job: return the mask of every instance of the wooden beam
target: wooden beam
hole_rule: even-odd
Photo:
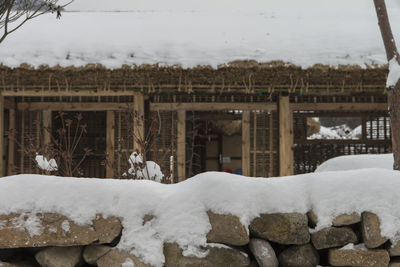
[[[134,138],[134,150],[136,150],[140,152],[144,152],[142,150],[141,143],[145,141],[145,134],[144,130],[145,124],[144,101],[144,96],[142,95],[136,95],[134,99],[134,121],[133,125],[134,129],[133,128]]]
[[[44,110],[42,112],[43,128],[44,126],[43,133],[43,145],[45,146],[51,143],[51,137],[52,119],[52,111],[50,110]]]
[[[250,140],[250,111],[246,110],[247,111],[243,111],[242,118],[242,173],[245,177],[250,175],[250,145],[251,147]]]
[[[4,128],[4,97],[0,96],[0,177],[4,176],[5,174],[5,155]]]
[[[95,111],[118,110],[129,110],[129,103],[110,103],[88,102],[63,103],[51,102],[36,102],[32,103],[26,102],[22,102],[17,104],[18,110],[43,110],[66,111],[77,111],[75,110],[84,111]]]
[[[184,110],[179,110],[177,113],[177,168],[178,182],[182,181],[186,179],[186,111]]]
[[[279,96],[279,106],[278,104],[279,110],[279,156],[280,176],[286,176],[293,175],[294,162],[293,155],[293,114],[290,108],[289,97],[287,96]]]
[[[114,155],[115,151],[114,147],[115,135],[115,124],[114,115],[115,117],[114,111],[107,111],[106,117],[106,151],[108,164],[107,162],[106,167],[106,178],[114,178],[115,175],[114,170],[114,166],[116,166],[115,158]]]
[[[13,130],[14,136],[13,138],[9,138],[8,141],[8,158],[7,175],[11,175],[16,174],[13,172],[15,161],[15,140],[14,140],[16,133],[16,118],[15,109],[10,109],[9,112],[9,130]]]
[[[290,109],[296,111],[387,111],[388,107],[387,103],[292,103],[290,105]]]
[[[216,102],[202,103],[198,102],[196,103],[150,103],[150,110],[154,111],[161,110],[165,110],[169,111],[174,110],[181,110],[204,111],[208,111],[213,110],[211,111],[232,110],[254,110],[273,111],[278,109],[276,103],[242,103]]]
[[[118,90],[114,91],[92,90],[85,90],[67,91],[45,90],[4,90],[0,92],[2,96],[14,96],[37,97],[52,97],[85,96],[96,96],[94,97],[101,96],[135,96],[142,93],[138,92]]]

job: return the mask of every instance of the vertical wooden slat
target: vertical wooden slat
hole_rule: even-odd
[[[279,112],[279,140],[280,170],[280,176],[284,176],[293,175],[294,160],[293,159],[293,116],[292,112],[290,108],[289,97],[287,96],[279,96],[279,106],[278,104]]]
[[[9,130],[13,130],[14,134],[14,138],[9,138],[8,155],[8,162],[7,175],[11,175],[16,174],[13,172],[15,161],[14,163],[15,153],[15,139],[14,141],[15,136],[15,132],[16,120],[15,115],[16,117],[15,110],[16,109],[10,109],[9,112]]]
[[[51,137],[52,119],[52,111],[50,110],[46,110],[42,111],[42,117],[44,129],[43,131],[44,141],[43,139],[44,144],[43,144],[44,146],[50,143],[51,143]]]
[[[115,173],[114,172],[115,160],[114,156],[115,128],[115,116],[114,111],[107,111],[106,118],[106,146],[107,160],[109,164],[106,165],[106,178],[114,178]]]
[[[4,147],[5,147],[4,136],[4,97],[2,96],[0,96],[0,158],[0,176],[4,176],[5,174],[5,162],[4,158],[5,154]]]
[[[251,144],[250,139],[250,111],[243,111],[242,118],[242,173],[245,177],[250,175],[250,148]]]
[[[253,128],[253,174],[252,174],[255,178],[257,175],[257,139],[257,112],[253,112],[254,127]]]
[[[134,150],[138,150],[139,152],[143,152],[141,147],[140,141],[144,141],[145,136],[144,129],[144,97],[141,93],[140,95],[135,95],[134,102],[134,121],[133,125],[134,129],[133,128],[134,138],[134,143],[133,141],[134,146],[133,148]]]
[[[177,163],[178,181],[182,181],[186,179],[186,125],[186,111],[184,110],[179,110],[177,116]]]
[[[20,173],[24,173],[25,166],[24,162],[25,154],[25,111],[21,111],[21,139],[20,144],[21,142],[20,162]]]
[[[269,113],[269,153],[270,151],[269,160],[270,158],[269,167],[269,177],[273,177],[274,175],[274,158],[273,143],[274,139],[273,130],[273,112]]]

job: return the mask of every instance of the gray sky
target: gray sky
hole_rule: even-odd
[[[274,8],[294,8],[298,9],[313,8],[336,8],[340,7],[347,8],[353,8],[368,7],[373,8],[373,0],[77,0],[70,6],[70,10],[112,11],[143,10],[184,10],[219,11],[223,10],[230,11],[255,11],[260,12],[267,11]],[[400,0],[386,0],[390,9],[394,5],[400,6]]]

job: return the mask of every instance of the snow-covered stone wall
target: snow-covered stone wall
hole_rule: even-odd
[[[86,179],[25,175],[0,178],[0,267],[24,261],[33,266],[78,266],[85,263],[100,266],[157,266],[318,266],[389,266],[400,254],[400,210],[398,206],[400,179],[400,172],[379,169],[363,169],[354,171],[334,171],[280,178],[251,178],[216,172],[202,174],[175,185],[165,185],[150,181]]]

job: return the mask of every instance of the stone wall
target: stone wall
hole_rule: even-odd
[[[346,214],[336,217],[332,222],[332,226],[316,231],[312,228],[318,223],[318,218],[312,211],[307,214],[291,213],[262,214],[251,222],[248,229],[242,225],[238,218],[230,215],[220,215],[209,211],[208,215],[212,229],[207,235],[207,246],[203,248],[203,258],[182,255],[182,249],[175,243],[164,243],[165,266],[203,266],[230,267],[261,266],[308,267],[320,265],[325,266],[360,266],[369,267],[400,266],[400,243],[394,244],[380,234],[380,222],[378,216],[369,212]],[[139,258],[115,248],[121,236],[122,226],[118,218],[103,218],[100,214],[92,221],[92,226],[80,226],[64,216],[46,213],[47,214],[34,214],[43,222],[39,226],[31,222],[30,227],[23,229],[16,227],[16,222],[27,222],[32,219],[27,215],[12,214],[0,216],[0,267],[20,266],[36,266],[57,267],[90,266],[111,267],[115,266],[130,267],[150,266],[143,263]],[[155,219],[153,216],[145,216],[144,222]]]

